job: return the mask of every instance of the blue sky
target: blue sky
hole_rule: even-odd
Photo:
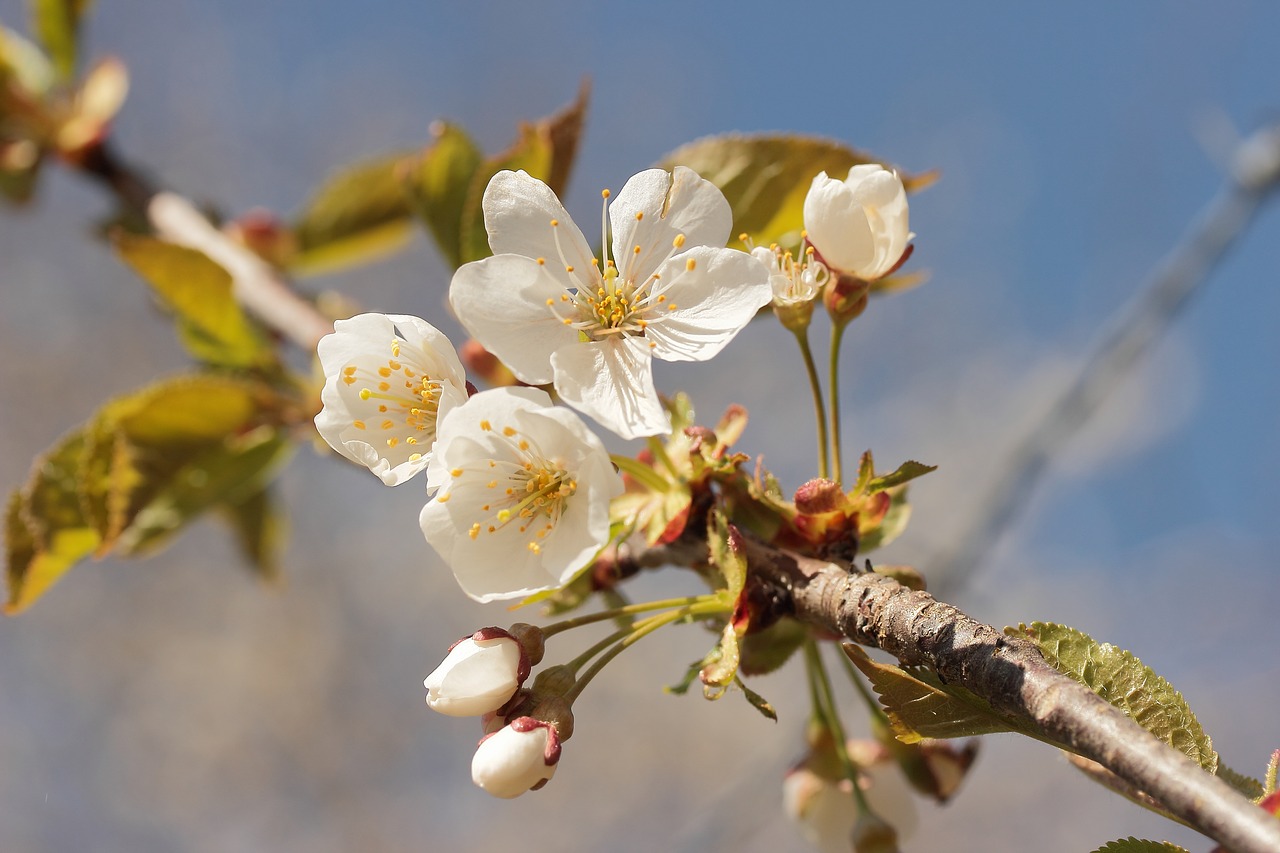
[[[915,490],[916,524],[891,557],[924,564],[972,518],[987,469],[1067,377],[1099,330],[1218,189],[1232,139],[1280,116],[1280,6],[1268,2],[1024,4],[713,4],[221,2],[101,2],[89,26],[90,55],[119,54],[132,69],[132,93],[118,126],[122,148],[180,190],[236,213],[257,205],[292,211],[326,172],[360,157],[423,143],[433,118],[461,121],[492,151],[505,145],[517,120],[545,115],[570,100],[584,74],[594,86],[588,131],[566,204],[590,222],[602,186],[614,187],[682,143],[711,132],[791,130],[842,139],[913,170],[940,168],[942,181],[912,201],[913,262],[934,276],[924,288],[874,305],[852,331],[846,365],[847,445],[873,448],[884,465],[912,456],[941,466]],[[505,615],[469,605],[421,551],[413,496],[374,488],[344,469],[303,453],[285,484],[296,505],[288,589],[267,594],[214,565],[231,557],[213,528],[146,564],[83,567],[31,614],[0,625],[0,674],[17,689],[0,698],[0,766],[25,771],[0,770],[0,794],[22,814],[0,823],[4,849],[54,850],[94,837],[114,848],[159,849],[179,838],[195,849],[342,849],[344,841],[383,839],[387,850],[444,837],[463,847],[495,842],[552,810],[601,809],[570,832],[565,849],[593,849],[612,825],[647,832],[682,805],[620,777],[660,772],[613,769],[639,816],[584,801],[601,769],[604,721],[629,711],[689,754],[747,772],[729,752],[745,738],[768,738],[761,781],[740,799],[774,809],[777,773],[797,747],[800,713],[765,731],[733,710],[659,695],[699,644],[635,652],[633,679],[601,683],[577,753],[549,790],[507,806],[465,790],[470,731],[421,717],[416,678],[456,635]],[[1131,648],[1185,691],[1234,767],[1253,772],[1280,740],[1274,721],[1280,670],[1251,640],[1272,635],[1280,601],[1278,473],[1280,209],[1270,204],[1097,424],[1081,435],[959,601],[989,622],[1059,619]],[[50,175],[38,207],[23,216],[0,210],[0,383],[28,407],[0,444],[3,482],[19,483],[31,457],[103,400],[182,364],[168,331],[143,312],[140,288],[84,235],[105,201],[67,175]],[[977,850],[995,823],[1014,847],[1040,828],[1071,849],[1161,827],[1130,807],[1104,802],[1040,750],[995,743],[976,787],[922,826],[924,840],[972,835]],[[743,444],[766,457],[793,486],[811,473],[808,426],[769,418],[781,406],[804,412],[785,335],[757,326],[719,362],[659,371],[665,389],[690,388],[707,419],[733,399],[756,412]],[[422,239],[412,252],[353,275],[322,280],[371,309],[415,313],[451,329],[442,307],[449,274]],[[338,727],[350,741],[311,754],[286,731],[241,710],[257,702],[293,715],[300,733]],[[685,768],[666,796],[712,809],[701,771]],[[38,348],[61,393],[30,395],[26,354]],[[153,749],[213,763],[207,784],[177,764],[157,770]],[[675,820],[658,841],[694,850],[707,828]],[[217,737],[192,746],[169,715],[192,714]],[[263,744],[265,770],[228,758],[244,742]],[[1049,797],[1086,804],[1098,823],[1083,827]],[[1032,818],[1008,819],[989,803],[1012,796]],[[762,822],[751,850],[792,838]],[[0,22],[18,24],[26,4],[0,0]],[[121,648],[156,656],[144,678]],[[189,659],[211,674],[195,682],[178,677]],[[191,707],[197,688],[233,698]],[[86,778],[75,770],[94,753],[99,769]],[[363,719],[396,736],[355,732]],[[219,823],[229,813],[245,816],[235,832]]]

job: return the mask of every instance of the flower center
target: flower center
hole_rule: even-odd
[[[472,524],[468,532],[473,541],[483,533],[491,534],[513,527],[527,539],[526,547],[535,554],[541,552],[541,543],[554,528],[567,508],[567,502],[577,491],[577,481],[559,462],[547,459],[531,438],[509,425],[495,431],[489,421],[481,421],[481,429],[499,440],[499,451],[490,458],[464,468],[455,468],[449,472],[454,479],[451,491],[483,489],[479,508],[485,516]]]
[[[347,364],[342,371],[342,382],[350,387],[358,386],[358,398],[368,404],[366,418],[353,421],[353,426],[360,430],[376,429],[386,434],[385,443],[388,448],[397,448],[402,442],[411,446],[422,444],[429,446],[434,438],[442,382],[401,360],[402,339],[393,338],[390,345],[390,359],[374,368],[362,363]],[[422,454],[414,451],[409,458],[411,462],[420,458]]]
[[[559,220],[551,220],[554,242],[562,264],[570,279],[560,299],[548,298],[547,305],[564,324],[578,329],[584,340],[600,340],[619,335],[643,336],[650,322],[668,312],[676,310],[678,306],[670,302],[664,292],[671,286],[656,270],[682,249],[685,243],[684,234],[677,234],[663,258],[651,268],[655,271],[642,280],[638,280],[637,260],[646,254],[646,247],[635,243],[620,273],[617,259],[605,258],[603,271],[599,259],[592,259],[592,273],[583,272],[594,285],[585,283],[581,277],[574,277],[576,269],[566,261],[559,234]],[[607,208],[610,191],[602,190],[604,202],[601,219],[602,251],[609,252]],[[689,259],[686,266],[688,272],[696,268],[695,260]],[[638,223],[644,219],[644,212],[636,212],[635,217]],[[539,264],[545,264],[545,259],[539,258]]]

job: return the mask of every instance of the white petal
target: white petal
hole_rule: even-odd
[[[671,173],[656,169],[641,172],[629,180],[608,210],[613,234],[613,257],[624,279],[640,282],[645,280],[672,251],[674,241],[679,234],[684,236],[686,246],[706,245],[723,247],[728,239],[732,224],[732,214],[728,203],[718,188],[688,168],[679,166]]]
[[[548,264],[558,265],[567,264],[582,270],[590,269],[593,255],[587,242],[562,205],[548,186],[524,172],[500,171],[489,182],[481,202],[490,246],[495,255],[509,253],[534,258],[544,257]],[[553,228],[552,220],[559,224]]]
[[[858,275],[875,260],[875,245],[863,206],[858,203],[853,190],[843,182],[829,179],[824,172],[814,178],[804,203],[804,222],[808,238],[829,266]]]
[[[636,337],[615,337],[604,341],[578,342],[556,351],[551,358],[555,373],[555,390],[566,403],[590,416],[602,425],[627,439],[670,432],[670,422],[654,387],[649,349],[644,340]]]
[[[773,297],[769,269],[759,259],[741,251],[701,247],[667,262],[659,271],[670,310],[652,319],[645,334],[654,345],[652,353],[655,357],[670,361],[704,361],[716,355]],[[687,266],[690,259],[695,263],[691,271]]]
[[[404,482],[427,466],[436,434],[436,422],[427,421],[412,425],[406,419],[409,408],[378,397],[362,400],[362,388],[380,392],[383,381],[393,396],[413,396],[399,385],[410,382],[408,369],[417,381],[426,376],[442,383],[436,411],[439,418],[466,399],[465,376],[459,360],[447,337],[422,319],[405,315],[386,315],[369,313],[335,323],[335,332],[322,339],[317,349],[327,382],[321,394],[323,408],[314,421],[320,434],[339,454],[367,467],[388,486]],[[400,341],[399,355],[392,355],[392,341]],[[345,374],[348,369],[357,371],[352,377]]]
[[[564,324],[546,301],[551,300],[558,306],[566,281],[559,280],[543,265],[521,255],[501,254],[479,261],[465,264],[455,272],[450,289],[450,303],[464,328],[487,349],[507,365],[523,382],[544,385],[552,380],[551,356],[554,351],[578,338],[577,330]]]

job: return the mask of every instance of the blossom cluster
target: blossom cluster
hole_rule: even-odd
[[[459,267],[450,286],[449,303],[464,329],[523,384],[477,392],[468,381],[459,355],[443,332],[418,317],[369,313],[339,321],[317,349],[326,380],[316,427],[329,446],[394,487],[425,471],[427,499],[418,517],[422,534],[452,570],[463,591],[478,602],[520,598],[564,586],[594,560],[610,539],[612,500],[623,492],[622,480],[601,440],[578,412],[625,439],[669,433],[672,424],[653,382],[652,360],[704,361],[718,354],[765,305],[806,324],[814,302],[834,276],[871,282],[898,265],[911,238],[902,181],[879,166],[855,166],[845,181],[815,176],[804,206],[806,241],[796,258],[773,245],[748,252],[725,248],[734,216],[720,190],[687,168],[643,171],[631,178],[602,212],[600,259],[547,185],[523,172],[500,171],[489,183],[481,202],[492,256]],[[473,761],[473,780],[496,797],[515,797],[550,780],[571,726],[532,700],[523,683],[541,656],[541,640],[513,629],[485,628],[458,642],[425,681],[428,705],[442,714],[483,717],[486,731]]]

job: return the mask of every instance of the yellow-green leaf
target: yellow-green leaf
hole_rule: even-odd
[[[413,156],[413,152],[401,152],[360,163],[342,170],[330,177],[304,205],[293,226],[297,244],[297,253],[292,260],[291,271],[303,275],[329,272],[377,259],[393,252],[406,245],[413,233],[411,205],[402,187],[401,171]]]
[[[34,29],[50,56],[60,78],[66,81],[73,76],[77,65],[79,33],[82,18],[92,4],[90,0],[31,0]]]
[[[1166,681],[1129,652],[1107,643],[1098,643],[1087,634],[1068,627],[1050,623],[1035,622],[1004,630],[1011,636],[1025,636],[1035,644],[1051,665],[1098,693],[1102,698],[1119,708],[1141,726],[1212,773],[1218,768],[1218,757],[1210,741],[1182,696]]]
[[[739,637],[731,620],[724,625],[719,645],[707,657],[699,674],[703,687],[704,697],[710,700],[717,700],[723,696],[736,679],[739,662]]]
[[[1111,842],[1097,849],[1092,853],[1189,853],[1186,849],[1168,842],[1163,842],[1139,839],[1132,837]]]
[[[956,738],[1001,732],[1024,731],[997,714],[984,700],[959,686],[942,684],[935,675],[925,670],[904,668],[871,660],[861,648],[853,644],[843,644],[842,648],[849,659],[870,681],[887,713],[893,733],[897,739],[905,743],[915,743],[925,738]]]
[[[178,317],[181,340],[194,357],[212,365],[241,368],[265,367],[275,363],[275,352],[257,325],[249,319],[234,297],[232,278],[228,272],[200,251],[149,237],[120,232],[114,236],[115,247],[124,261],[149,283],[167,308]]]
[[[904,484],[919,477],[936,470],[937,466],[930,466],[912,460],[908,460],[892,473],[871,478],[866,484],[865,489],[866,493],[871,494]]]
[[[737,133],[703,138],[682,146],[663,158],[659,167],[669,170],[678,164],[689,167],[720,188],[729,202],[734,215],[733,236],[746,233],[760,246],[776,242],[785,246],[797,246],[803,226],[803,202],[813,178],[821,171],[842,180],[853,165],[876,162],[888,164],[869,154],[832,140],[792,134],[743,135]],[[909,175],[899,172],[908,191],[921,189],[937,178],[935,174]]]
[[[424,222],[447,261],[455,268],[463,264],[461,244],[462,221],[474,179],[484,160],[483,152],[460,126],[439,121],[430,128],[435,140],[421,155],[405,160],[401,172],[403,187],[413,209]]]
[[[721,573],[726,583],[725,596],[731,601],[736,600],[744,587],[747,571],[747,560],[743,551],[741,534],[730,525],[724,513],[717,508],[712,511],[708,520],[707,538],[710,561]]]
[[[558,195],[562,194],[570,175],[585,120],[590,87],[584,84],[574,102],[552,116],[521,126],[516,139],[506,151],[485,160],[474,173],[463,208],[459,231],[459,259],[461,263],[482,259],[491,254],[483,219],[482,200],[484,191],[493,175],[502,170],[522,170],[546,183]]]
[[[83,518],[77,493],[77,467],[84,445],[82,433],[76,432],[62,441],[45,455],[37,459],[29,482],[23,489],[12,494],[6,509],[5,520],[7,599],[4,609],[5,614],[15,614],[27,608],[61,577],[70,566],[92,553],[98,545],[98,534]]]
[[[275,582],[280,577],[279,556],[286,533],[286,525],[282,510],[270,489],[262,488],[238,499],[224,501],[219,506],[220,514],[227,519],[231,526],[242,554],[255,575],[267,581]]]
[[[907,500],[907,487],[899,487],[888,491],[890,502],[888,510],[877,525],[869,527],[859,534],[859,553],[867,553],[887,545],[899,536],[905,530],[910,519],[911,507]]]
[[[1262,782],[1254,778],[1238,772],[1220,762],[1217,768],[1216,775],[1244,796],[1256,802],[1262,799],[1266,793]]]

